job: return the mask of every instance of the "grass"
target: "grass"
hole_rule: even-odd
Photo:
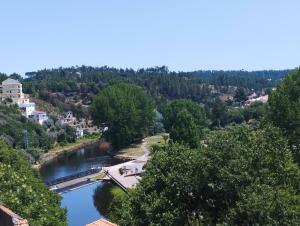
[[[144,153],[141,147],[142,145],[142,141],[141,143],[135,144],[133,144],[126,148],[122,149],[119,151],[119,155],[129,157],[138,157],[143,155]],[[149,150],[154,144],[164,144],[164,141],[162,135],[164,134],[158,134],[158,135],[146,137],[145,139],[147,143],[146,146]]]
[[[140,143],[138,144],[133,144],[126,148],[122,149],[117,153],[120,155],[129,157],[132,156],[142,156],[144,153],[142,149],[141,150],[141,146],[142,144]]]
[[[154,145],[157,144],[164,144],[165,141],[164,140],[162,135],[164,134],[157,134],[159,135],[151,136],[144,139],[147,141],[146,147],[149,149]]]

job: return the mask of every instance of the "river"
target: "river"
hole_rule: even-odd
[[[85,147],[73,152],[64,154],[41,167],[40,172],[44,180],[52,180],[86,170],[93,166],[108,166],[119,163],[118,161],[105,153],[99,150],[97,146],[93,146]],[[104,213],[97,210],[94,204],[93,197],[95,193],[102,193],[107,191],[107,186],[112,186],[100,181],[95,183],[72,190],[61,193],[62,199],[62,207],[67,207],[67,217],[69,226],[82,226],[103,217]],[[106,206],[110,200],[106,198],[103,198],[101,205]]]

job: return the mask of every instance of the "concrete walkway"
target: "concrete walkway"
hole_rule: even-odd
[[[144,139],[141,147],[144,153],[144,155],[135,159],[135,160],[130,161],[112,166],[108,167],[103,167],[103,169],[105,173],[108,177],[116,182],[121,188],[125,190],[129,188],[134,188],[137,184],[141,178],[139,175],[143,172],[143,167],[146,163],[148,160],[149,151],[147,147],[146,148],[147,143],[148,142]],[[120,169],[122,169],[123,173],[123,174],[120,173]]]

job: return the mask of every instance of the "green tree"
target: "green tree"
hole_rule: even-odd
[[[294,157],[296,161],[300,164],[300,101],[300,69],[298,69],[293,72],[289,74],[277,88],[276,91],[272,92],[268,101],[269,105],[268,112],[268,117],[271,122],[276,126],[282,129],[287,136],[291,145]]]
[[[194,119],[190,113],[185,109],[178,113],[170,132],[170,137],[173,141],[188,145],[189,147],[194,148],[198,147],[200,143],[200,129],[196,124]]]
[[[241,103],[245,102],[247,100],[247,96],[244,89],[240,87],[240,88],[237,89],[234,96],[235,101]]]
[[[185,109],[194,119],[195,123],[197,127],[202,128],[206,126],[206,119],[205,112],[202,106],[190,100],[186,100],[182,99],[180,100],[176,100],[167,105],[163,111],[164,120],[164,124],[166,131],[170,132],[171,129],[176,120],[178,113]]]
[[[130,193],[122,214],[118,213],[116,222],[122,225],[254,225],[297,225],[300,220],[300,199],[299,188],[300,172],[297,166],[293,161],[286,141],[278,129],[270,127],[255,129],[245,126],[238,126],[213,132],[207,137],[206,145],[197,149],[191,149],[177,144],[173,144],[157,148],[148,162],[142,179],[135,190]]]
[[[211,117],[210,117],[212,121],[212,126],[216,126],[218,127],[223,126],[226,124],[227,116],[227,108],[225,102],[221,101],[218,97],[212,104],[211,109]]]
[[[0,202],[24,218],[28,220],[30,225],[57,226],[62,226],[67,225],[66,218],[66,210],[61,208],[60,207],[60,203],[61,197],[56,193],[49,191],[49,189],[42,181],[36,172],[32,170],[30,164],[23,158],[22,153],[12,149],[0,139]]]
[[[136,140],[142,139],[148,132],[153,122],[154,108],[152,100],[148,94],[141,88],[133,85],[121,83],[117,83],[107,88],[95,97],[90,109],[91,115],[95,124],[101,126],[104,122],[108,129],[106,135],[116,147],[122,147],[128,145]]]

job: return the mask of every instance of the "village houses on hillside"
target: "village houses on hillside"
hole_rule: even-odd
[[[13,104],[14,103],[18,105],[22,115],[28,118],[31,118],[38,123],[42,125],[48,118],[47,113],[42,111],[37,111],[35,108],[35,103],[29,101],[29,95],[23,93],[22,86],[22,84],[18,81],[14,79],[9,78],[5,80],[4,80],[0,86],[0,101],[4,102],[2,101],[11,100]]]
[[[30,101],[28,94],[23,93],[22,85],[19,81],[14,79],[9,78],[4,80],[0,86],[0,102],[3,102],[9,100],[13,103],[17,104],[22,115],[27,118],[31,118],[36,122],[42,125],[45,121],[49,120],[46,112],[38,110],[36,110],[36,104]],[[71,111],[66,112],[66,113],[59,116],[60,122],[61,124],[70,126],[75,129],[76,136],[81,138],[84,134],[84,129],[89,133],[97,132],[98,128],[94,126],[88,125],[82,125],[85,123],[79,123],[76,118]]]

